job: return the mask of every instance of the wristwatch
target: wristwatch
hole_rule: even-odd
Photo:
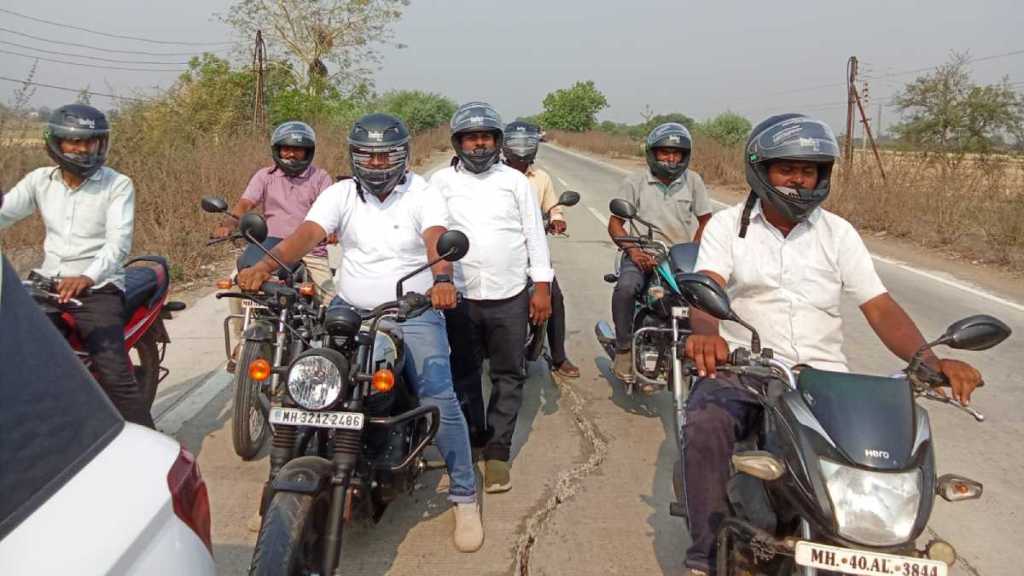
[[[447,283],[453,283],[452,278],[447,274],[439,274],[434,277],[434,284]]]

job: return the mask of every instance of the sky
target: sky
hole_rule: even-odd
[[[484,100],[492,103],[507,120],[541,111],[544,95],[582,80],[593,80],[610,102],[598,119],[636,123],[648,107],[656,113],[680,112],[701,120],[730,109],[755,121],[775,113],[798,111],[821,117],[841,133],[845,119],[845,70],[848,57],[858,56],[862,76],[869,77],[869,113],[875,120],[879,106],[919,73],[906,73],[946,62],[952,51],[967,52],[979,60],[972,65],[973,80],[983,84],[1007,77],[1024,90],[1024,11],[1014,0],[986,0],[968,3],[945,0],[860,1],[856,3],[779,1],[774,2],[666,0],[516,0],[413,0],[395,27],[396,40],[408,46],[403,49],[387,48],[375,79],[376,90],[417,89],[440,93],[459,101]],[[176,0],[172,2],[140,2],[136,0],[95,0],[86,7],[80,0],[0,1],[0,8],[37,18],[120,35],[179,42],[230,42],[235,34],[213,15],[230,9],[230,0]],[[148,56],[98,52],[53,42],[60,41],[127,51],[186,52],[227,46],[175,46],[112,38],[30,20],[0,11],[0,77],[24,79],[34,60],[10,52],[76,62],[125,67],[176,69],[177,65],[108,63],[97,58],[183,63],[188,56]],[[178,73],[92,69],[68,64],[39,61],[35,82],[123,95],[150,94],[173,83]],[[73,93],[39,87],[31,104],[53,106],[75,99]],[[0,101],[10,104],[16,84],[0,79]],[[883,128],[898,119],[895,108],[882,109]],[[39,50],[66,52],[72,56],[44,53]]]

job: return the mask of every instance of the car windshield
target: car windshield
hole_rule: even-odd
[[[0,255],[0,346],[5,360],[0,379],[0,463],[0,540],[6,536],[99,453],[125,426],[122,418],[55,328],[22,286],[16,273],[7,260]]]

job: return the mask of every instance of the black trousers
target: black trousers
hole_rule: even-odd
[[[83,306],[69,309],[76,321],[77,329],[92,360],[95,374],[98,382],[125,420],[152,428],[156,427],[134,375],[134,370],[124,342],[124,325],[127,320],[123,292],[113,285],[106,285],[78,298]]]
[[[567,360],[565,347],[566,329],[566,323],[564,298],[556,277],[551,283],[551,306],[552,312],[547,324],[547,338],[550,351],[552,367],[556,368]]]
[[[449,342],[454,385],[470,429],[470,438],[474,446],[483,446],[483,458],[509,461],[512,439],[522,399],[526,373],[524,348],[529,318],[529,293],[525,289],[517,295],[503,300],[463,300],[456,308],[445,312]],[[485,356],[489,358],[492,392],[485,414],[482,389],[482,361]]]
[[[754,433],[760,424],[762,406],[750,392],[741,388],[735,375],[719,373],[715,379],[701,379],[695,385],[686,405],[686,420],[682,432],[685,495],[690,535],[693,542],[686,552],[686,567],[707,571],[714,567],[716,539],[720,523],[729,513],[727,486],[731,473],[731,460],[736,442]]]
[[[645,285],[646,275],[628,256],[623,255],[619,273],[619,278],[614,288],[612,300],[612,318],[615,325],[616,347],[618,351],[627,351],[632,348],[633,328],[632,323],[635,310],[635,300]]]

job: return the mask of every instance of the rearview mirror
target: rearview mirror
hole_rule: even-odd
[[[449,230],[441,235],[437,242],[437,252],[445,261],[454,262],[460,260],[465,256],[469,249],[469,242],[468,238],[463,232],[456,230]]]
[[[989,315],[982,314],[968,317],[955,322],[948,327],[943,335],[934,344],[944,344],[952,348],[957,349],[977,351],[992,348],[1010,336],[1012,332],[1010,327],[998,319]]]
[[[699,273],[686,273],[677,275],[677,281],[680,285],[683,294],[687,301],[694,307],[711,315],[720,320],[729,320],[736,321],[737,317],[731,308],[730,300],[724,289],[709,276]]]
[[[630,220],[636,217],[637,214],[635,206],[631,203],[623,199],[612,199],[609,204],[609,209],[612,214],[618,217],[626,220]]]
[[[268,238],[268,231],[266,222],[262,216],[254,212],[249,212],[242,216],[239,223],[239,231],[248,241],[260,244]]]
[[[557,203],[563,206],[570,207],[576,205],[580,200],[580,195],[578,192],[567,190],[561,194]]]
[[[201,206],[204,211],[210,213],[222,213],[227,211],[228,207],[226,202],[223,198],[210,196],[202,198]]]

